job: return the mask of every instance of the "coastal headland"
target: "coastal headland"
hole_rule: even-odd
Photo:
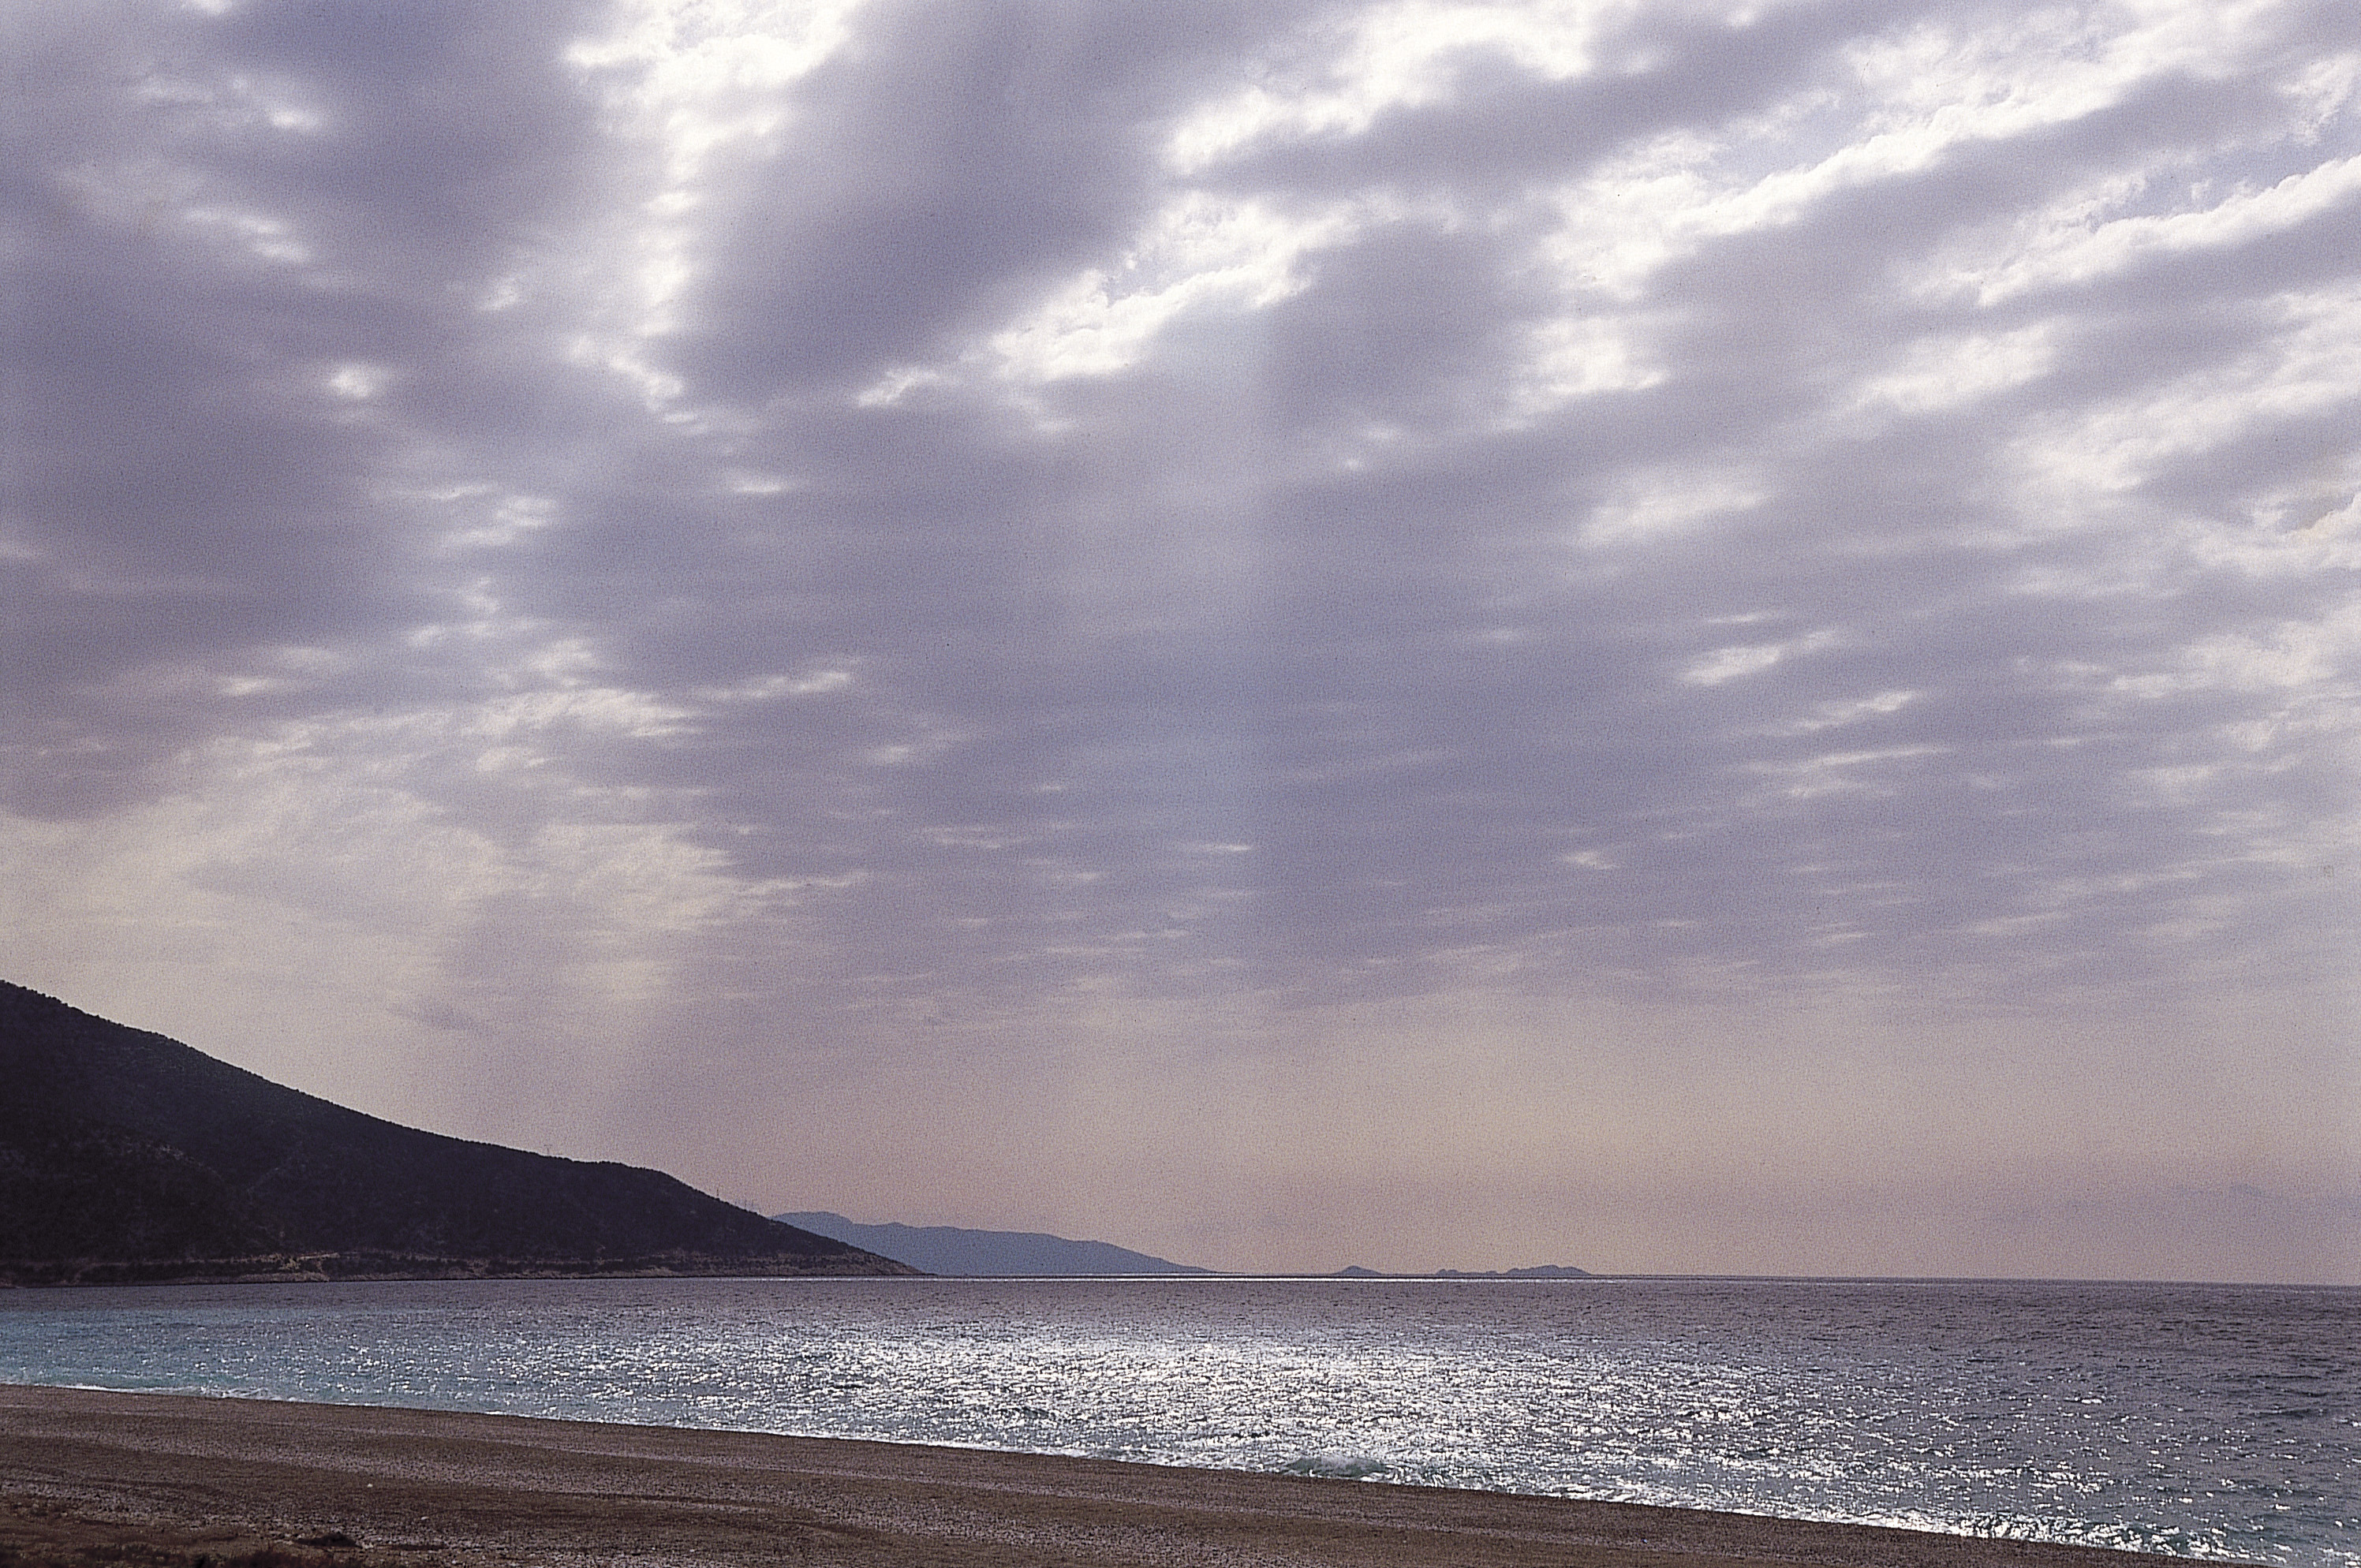
[[[1836,1568],[2125,1568],[2168,1560],[2085,1548],[1628,1505],[981,1451],[454,1413],[0,1385],[0,1563],[336,1564],[343,1568],[506,1565],[815,1563],[851,1568],[994,1568],[1167,1564],[1242,1568],[1721,1568],[1775,1563]]]
[[[197,1281],[686,1276],[911,1275],[913,1267],[757,1215],[653,1169],[538,1154],[408,1128],[275,1083],[174,1040],[82,1012],[55,998],[0,981],[0,1285],[114,1285]]]

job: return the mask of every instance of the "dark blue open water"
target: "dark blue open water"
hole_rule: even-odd
[[[2361,1289],[2123,1284],[1609,1279],[1565,1281],[1157,1280],[641,1280],[220,1287],[0,1293],[0,1380],[435,1408],[964,1445],[1714,1508],[2292,1563],[2361,1566]]]

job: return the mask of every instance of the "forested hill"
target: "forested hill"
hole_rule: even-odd
[[[275,1083],[164,1036],[109,1022],[20,986],[0,983],[0,1281],[24,1284],[255,1277],[397,1277],[601,1274],[913,1274],[911,1267],[726,1203],[656,1170],[550,1157],[411,1129]]]

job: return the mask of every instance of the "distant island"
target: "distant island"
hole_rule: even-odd
[[[1494,1271],[1467,1271],[1445,1268],[1428,1274],[1392,1274],[1354,1265],[1339,1270],[1330,1277],[1381,1279],[1565,1279],[1595,1277],[1588,1271],[1569,1266],[1544,1265]]]
[[[913,1275],[912,1266],[724,1202],[657,1170],[550,1157],[406,1128],[275,1083],[161,1036],[115,1024],[26,988],[0,981],[0,1285],[108,1284],[232,1279],[481,1277],[611,1275]]]
[[[1217,1271],[1177,1263],[1102,1242],[1067,1239],[1046,1234],[966,1229],[948,1226],[916,1227],[897,1223],[861,1223],[829,1212],[796,1212],[773,1216],[776,1221],[899,1261],[929,1275],[963,1277],[1206,1276]]]

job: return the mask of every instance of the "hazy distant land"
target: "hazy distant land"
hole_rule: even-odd
[[[1592,1277],[1590,1271],[1565,1265],[1543,1265],[1499,1270],[1478,1271],[1444,1268],[1430,1274],[1398,1274],[1355,1266],[1338,1271],[1338,1277],[1368,1278],[1422,1278],[1474,1280],[1486,1279],[1558,1279]]]
[[[947,1226],[914,1226],[896,1222],[864,1223],[829,1211],[783,1212],[773,1219],[822,1235],[830,1236],[936,1276],[983,1277],[1169,1276],[1219,1277],[1224,1271],[1178,1263],[1102,1241],[1069,1239],[1042,1233],[995,1231]],[[1401,1274],[1352,1266],[1321,1277],[1343,1278],[1535,1279],[1590,1277],[1588,1271],[1560,1264],[1493,1271],[1472,1271],[1446,1268],[1429,1274]]]
[[[1213,1275],[1215,1270],[1178,1263],[1100,1241],[1072,1240],[1046,1234],[972,1229],[946,1226],[912,1226],[899,1223],[861,1223],[829,1212],[793,1212],[772,1216],[778,1222],[857,1246],[932,1275],[971,1277],[1020,1277]]]
[[[107,1021],[18,985],[0,985],[0,1284],[121,1283],[247,1277],[344,1278],[639,1274],[912,1274],[908,1266],[728,1204],[655,1170],[555,1157],[409,1129],[287,1088],[162,1036]]]

